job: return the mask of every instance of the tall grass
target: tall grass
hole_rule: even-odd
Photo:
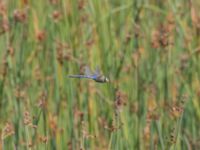
[[[200,129],[199,125],[200,117],[200,80],[199,50],[200,38],[200,15],[198,11],[200,3],[196,1],[176,0],[159,1],[155,0],[124,0],[48,0],[39,1],[21,0],[0,0],[0,92],[0,121],[1,149],[90,149],[99,150],[106,149],[121,150],[126,149],[177,150],[200,149]],[[66,75],[73,74],[83,74],[85,65],[94,70],[98,65],[103,74],[109,77],[110,83],[99,84],[91,80],[70,79]]]

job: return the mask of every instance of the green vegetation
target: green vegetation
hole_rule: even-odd
[[[190,150],[200,150],[200,55],[200,2],[193,0],[123,0],[0,0],[0,133],[1,137],[0,148],[4,150],[17,149],[31,149],[40,150],[44,149],[103,150]],[[89,66],[93,71],[98,65],[103,73],[110,78],[110,83],[98,83],[91,80],[67,78],[68,74],[82,74],[85,66]]]

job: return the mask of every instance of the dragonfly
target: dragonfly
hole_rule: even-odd
[[[96,69],[94,73],[91,72],[88,66],[85,67],[85,71],[84,75],[70,75],[67,77],[74,78],[84,78],[91,79],[95,81],[100,83],[104,83],[109,82],[109,79],[105,76],[101,74],[99,68]]]

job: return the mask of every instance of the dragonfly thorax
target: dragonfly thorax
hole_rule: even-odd
[[[109,79],[106,77],[102,75],[100,76],[99,76],[95,79],[94,79],[96,82],[105,83],[105,82],[109,82]]]

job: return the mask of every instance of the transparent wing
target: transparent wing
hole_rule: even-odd
[[[95,70],[94,75],[98,76],[101,75],[99,66],[97,66]]]
[[[85,66],[85,75],[87,76],[91,76],[92,74],[88,66]]]

